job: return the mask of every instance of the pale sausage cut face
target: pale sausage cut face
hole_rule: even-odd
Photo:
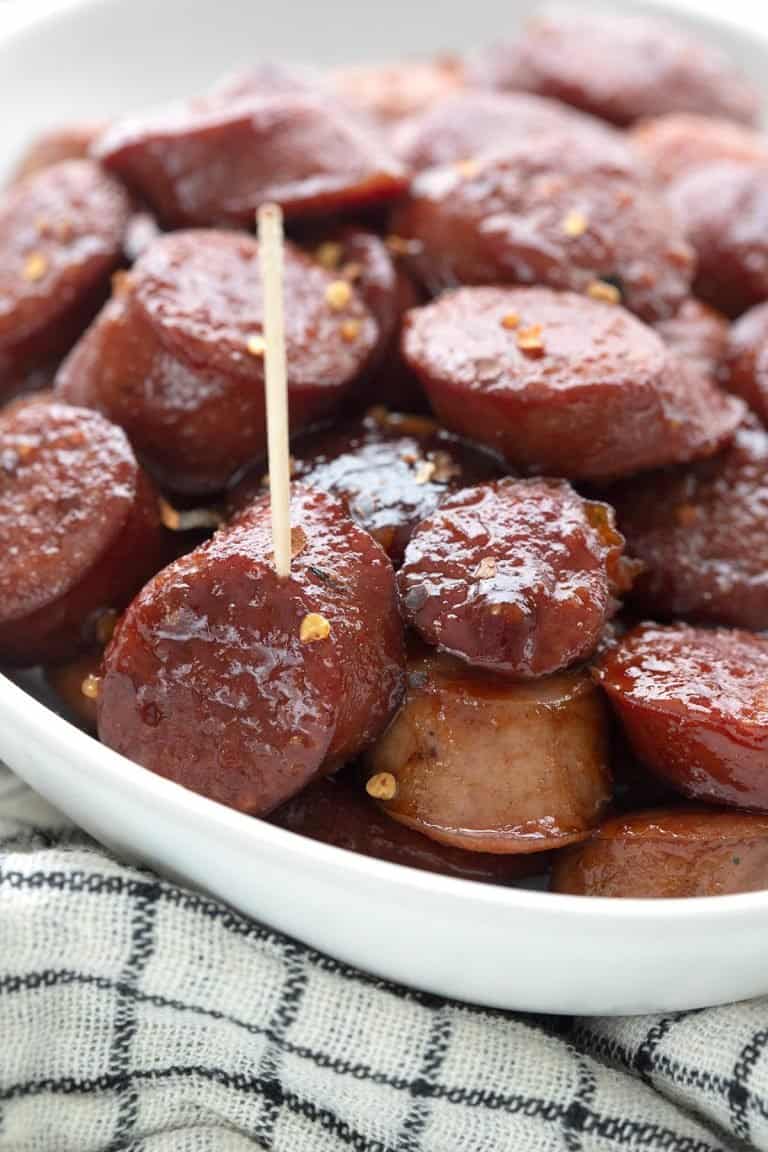
[[[514,467],[578,479],[618,476],[710,455],[731,438],[745,411],[743,404],[731,395],[720,392],[700,366],[672,354],[657,333],[618,306],[544,288],[514,289],[482,287],[459,289],[409,313],[402,343],[406,359],[419,377],[440,420],[454,432],[498,450]]]
[[[602,816],[610,798],[607,723],[602,701],[586,673],[578,670],[520,685],[470,670],[448,656],[427,656],[410,662],[407,701],[392,725],[365,758],[368,777],[389,772],[397,783],[394,798],[380,803],[389,816],[443,843],[480,852],[514,853],[543,851],[583,839]]]
[[[599,826],[588,840],[555,856],[550,889],[565,894],[605,897],[644,898],[681,898],[715,896],[768,888],[768,815],[683,806],[669,809],[656,809],[614,818]]]
[[[745,631],[721,629],[706,630],[679,625],[664,627],[646,624],[627,634],[598,664],[594,675],[609,697],[639,759],[683,793],[694,799],[746,809],[768,811],[768,638]]]
[[[591,655],[617,605],[613,595],[631,583],[632,566],[622,559],[623,539],[616,530],[609,506],[582,500],[564,480],[504,481],[468,488],[446,498],[438,509],[414,531],[398,579],[404,616],[426,640],[479,667],[523,680],[553,673]]]
[[[668,183],[700,166],[721,160],[748,161],[768,161],[768,141],[757,132],[728,120],[693,114],[673,114],[640,121],[629,134],[631,144],[648,165],[656,179],[661,183]]]

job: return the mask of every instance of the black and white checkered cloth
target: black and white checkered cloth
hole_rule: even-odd
[[[349,969],[198,894],[114,861],[0,767],[0,1150],[6,1152],[234,1152],[254,1148],[293,1152],[615,1152],[632,1149],[696,1152],[768,1148],[768,1000],[666,1017],[563,1021],[488,1011],[408,991]]]

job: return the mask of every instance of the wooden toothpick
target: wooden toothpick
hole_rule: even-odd
[[[258,211],[258,238],[264,302],[265,374],[268,462],[274,561],[278,578],[289,578],[291,562],[289,432],[286,359],[283,306],[283,233],[282,212],[277,204],[265,204]]]

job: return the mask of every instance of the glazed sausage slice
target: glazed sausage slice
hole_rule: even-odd
[[[499,152],[522,141],[533,143],[550,132],[561,134],[566,131],[587,145],[591,142],[596,153],[631,174],[638,166],[621,134],[601,122],[555,101],[526,93],[504,93],[471,89],[455,95],[426,110],[422,115],[406,119],[392,135],[393,150],[413,171],[467,160],[488,151]]]
[[[668,197],[679,218],[685,222],[686,234],[696,252],[698,267],[693,289],[698,297],[732,317],[736,317],[754,305],[768,299],[768,164],[722,161],[695,168],[669,185]]]
[[[768,817],[757,814],[683,807],[647,811],[614,818],[601,825],[588,841],[557,854],[551,877],[551,890],[562,893],[591,896],[641,898],[684,898],[722,895],[768,889]]]
[[[96,413],[48,401],[16,406],[0,416],[0,663],[24,666],[70,659],[81,647],[93,642],[92,629],[101,610],[122,608],[145,581],[164,563],[165,550],[154,489],[137,463],[124,433]]]
[[[65,400],[101,409],[125,429],[137,450],[165,486],[178,491],[206,492],[223,488],[236,471],[263,454],[265,446],[262,330],[263,312],[257,241],[243,234],[207,231],[171,233],[155,242],[121,281],[114,297],[57,373],[57,392]],[[298,430],[332,410],[367,362],[377,342],[378,326],[353,289],[288,244],[285,250],[286,336],[291,427]]]
[[[653,326],[669,348],[687,362],[695,364],[705,373],[716,379],[720,365],[725,358],[729,337],[729,323],[722,314],[691,296],[683,302],[675,314],[667,319],[658,322]]]
[[[423,171],[414,179],[408,199],[396,210],[393,226],[398,235],[419,243],[421,250],[414,263],[432,292],[460,284],[535,284],[584,292],[608,292],[650,322],[673,314],[688,294],[694,269],[693,254],[683,235],[680,223],[656,189],[627,170],[625,146],[602,142],[596,133],[563,129],[505,145],[503,151],[487,153],[463,162]]]
[[[722,453],[685,469],[676,469],[636,478],[610,490],[607,497],[614,504],[631,553],[645,565],[633,587],[630,598],[635,609],[656,619],[681,619],[760,630],[768,627],[768,434],[755,421],[739,429],[732,445]]]
[[[95,153],[108,170],[117,174],[152,206],[163,224],[169,227],[200,225],[250,226],[260,203],[279,202],[287,218],[323,216],[389,202],[406,188],[405,171],[368,129],[321,95],[291,91],[250,92],[247,85],[225,88],[204,98],[146,117],[117,122],[96,142]]]
[[[632,129],[629,138],[632,145],[646,162],[657,180],[665,184],[700,166],[723,160],[751,162],[768,161],[768,141],[756,132],[729,120],[693,114],[672,114],[641,121]]]
[[[387,815],[442,843],[479,852],[502,853],[538,852],[583,839],[603,815],[610,796],[606,720],[601,700],[584,671],[573,671],[522,685],[471,670],[449,657],[432,655],[410,663],[407,702],[389,729],[365,757],[370,789],[377,790],[369,777],[395,790],[391,799],[380,801]]]
[[[464,68],[462,60],[457,56],[446,55],[430,59],[414,59],[379,65],[359,65],[337,70],[331,75],[331,84],[339,99],[355,114],[365,113],[376,123],[386,128],[408,117],[416,115],[443,102],[464,85]]]
[[[749,310],[731,327],[726,354],[722,366],[721,379],[726,387],[743,398],[764,423],[768,422],[768,301]]]
[[[374,858],[448,876],[480,882],[510,884],[545,870],[548,859],[547,853],[508,855],[473,852],[442,844],[390,818],[366,795],[362,785],[338,775],[315,782],[272,813],[269,823],[321,842]]]
[[[46,131],[37,137],[22,156],[13,176],[15,182],[43,169],[65,161],[87,159],[93,142],[106,128],[104,121],[85,121],[78,123],[73,123]]]
[[[110,274],[121,259],[123,237],[130,214],[130,202],[120,187],[89,161],[71,161],[38,171],[7,190],[0,200],[0,397],[12,391],[19,377],[34,369],[45,366],[70,348],[107,295]]]
[[[683,793],[693,798],[740,808],[768,810],[768,639],[746,631],[697,629],[681,625],[662,627],[648,624],[632,631],[597,664],[595,675],[605,689],[639,759]]]
[[[324,493],[294,486],[291,505],[293,560],[290,578],[281,581],[274,572],[268,500],[253,506],[231,527],[169,566],[145,587],[126,612],[105,655],[98,711],[100,740],[145,767],[222,803],[259,815],[270,811],[320,774],[353,757],[385,728],[400,703],[404,685],[403,641],[391,565],[377,543],[350,520],[339,501]]]
[[[752,124],[757,120],[760,104],[758,93],[721,52],[675,24],[655,16],[567,3],[553,3],[540,8],[530,20],[518,42],[498,46],[484,63],[496,86],[525,89],[559,99],[622,126],[644,117],[674,112],[694,112]]]
[[[623,538],[615,529],[612,510],[605,504],[582,500],[565,480],[504,480],[463,490],[446,498],[435,513],[417,527],[408,545],[398,582],[405,619],[428,641],[476,666],[521,679],[551,674],[593,654],[606,622],[618,606],[613,596],[631,583],[632,565],[622,560]]]
[[[415,526],[432,512],[449,493],[467,485],[500,475],[499,463],[493,455],[457,439],[428,418],[404,416],[376,408],[363,420],[300,438],[292,444],[293,478],[342,497],[353,519],[379,542],[396,566],[402,563],[405,548]],[[240,481],[229,498],[230,509],[241,509],[263,492],[264,473],[260,470]]]
[[[670,355],[659,336],[620,307],[546,289],[506,289],[463,288],[409,314],[403,344],[406,359],[418,375],[441,422],[460,435],[492,447],[519,468],[574,478],[616,476],[708,455],[731,438],[745,411],[742,404],[716,388],[697,366]]]

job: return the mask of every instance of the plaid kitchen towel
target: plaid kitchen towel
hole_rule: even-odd
[[[235,913],[224,905],[141,870],[119,864],[0,767],[0,1152],[234,1152],[254,1148],[291,1152],[616,1152],[632,1149],[707,1152],[768,1148],[768,1000],[662,1017],[565,1021],[488,1011],[399,988],[346,967]]]

